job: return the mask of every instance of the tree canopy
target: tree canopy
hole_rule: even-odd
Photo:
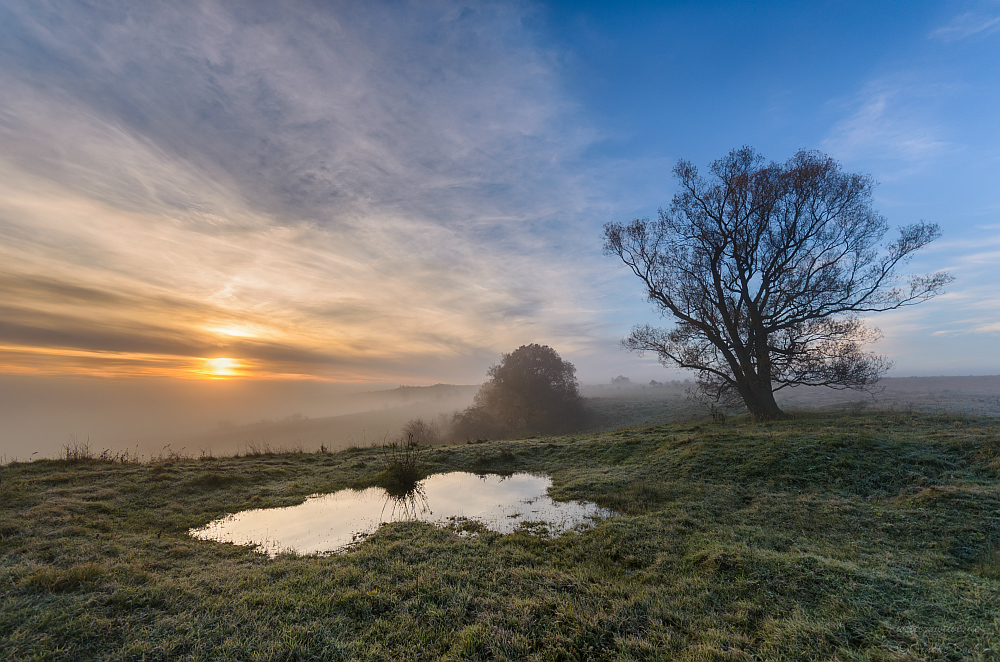
[[[800,151],[784,164],[768,163],[750,147],[743,147],[714,162],[706,180],[691,163],[681,160],[673,171],[681,187],[668,210],[660,210],[656,220],[637,219],[628,224],[608,223],[604,227],[605,253],[619,257],[643,283],[650,302],[676,325],[669,329],[637,325],[622,344],[630,350],[655,352],[662,363],[696,370],[701,390],[716,400],[741,401],[757,419],[781,417],[773,392],[795,385],[821,385],[839,388],[864,388],[874,384],[890,365],[883,357],[864,351],[863,346],[878,337],[878,330],[865,326],[862,316],[924,301],[940,292],[952,278],[946,273],[910,277],[901,283],[896,271],[913,253],[939,236],[938,226],[922,222],[903,227],[894,241],[881,245],[889,224],[872,206],[873,180],[867,175],[844,173],[836,161],[816,151]]]
[[[554,349],[546,345],[531,344],[521,346],[512,352],[502,354],[500,362],[490,367],[488,371],[489,379],[476,394],[473,406],[455,417],[455,434],[461,438],[484,437],[506,437],[535,433],[555,433],[571,429],[580,423],[584,411],[573,364],[562,359]]]

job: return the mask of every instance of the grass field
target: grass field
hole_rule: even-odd
[[[760,425],[741,419],[424,449],[420,459],[427,471],[541,471],[553,476],[555,498],[590,500],[623,513],[586,532],[555,538],[533,529],[505,536],[483,531],[473,538],[421,523],[389,524],[349,552],[326,557],[266,556],[245,548],[191,539],[186,530],[240,509],[298,504],[307,495],[370,482],[381,470],[378,449],[218,458],[165,458],[140,465],[84,458],[16,463],[0,467],[0,660],[312,660],[523,659],[554,660],[996,660],[1000,651],[1000,420],[985,418],[879,412],[870,414],[801,414],[789,421]]]

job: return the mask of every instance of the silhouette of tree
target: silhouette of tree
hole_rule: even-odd
[[[751,148],[743,147],[712,163],[710,180],[703,179],[691,163],[681,160],[673,170],[681,188],[668,211],[660,210],[657,220],[637,219],[628,224],[608,223],[604,227],[605,253],[619,257],[643,282],[650,300],[663,315],[677,322],[671,330],[638,325],[622,343],[628,350],[655,351],[662,363],[696,370],[701,391],[716,401],[742,402],[756,419],[783,417],[772,393],[794,385],[823,385],[838,388],[864,388],[874,384],[891,365],[882,357],[862,351],[863,345],[878,338],[878,330],[865,327],[860,316],[921,302],[940,292],[952,279],[947,273],[911,277],[901,285],[895,272],[913,253],[939,236],[938,226],[922,222],[901,228],[899,237],[880,250],[880,243],[888,228],[886,219],[871,207],[872,179],[866,175],[843,173],[838,163],[817,151],[800,151],[784,164],[767,163]]]
[[[555,433],[573,428],[581,422],[584,411],[573,364],[561,359],[557,352],[548,346],[531,344],[522,346],[510,353],[503,354],[500,362],[488,368],[489,379],[475,396],[474,405],[455,417],[453,435],[462,438],[515,436],[532,433]]]

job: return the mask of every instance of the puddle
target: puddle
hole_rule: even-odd
[[[433,475],[418,484],[417,489],[403,497],[391,497],[384,489],[376,487],[360,490],[344,490],[331,494],[312,496],[298,506],[245,511],[222,518],[189,533],[196,538],[254,546],[272,556],[288,550],[301,554],[325,553],[337,551],[375,532],[381,523],[416,520],[444,525],[474,520],[499,533],[510,533],[525,523],[543,522],[550,532],[556,534],[592,525],[594,518],[608,517],[616,513],[587,502],[555,502],[546,493],[552,481],[546,476],[522,473],[505,476],[453,472]]]

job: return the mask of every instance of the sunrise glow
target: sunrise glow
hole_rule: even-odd
[[[252,338],[261,335],[258,331],[246,325],[234,324],[229,325],[209,327],[206,330],[221,336],[225,336],[239,338]]]
[[[204,367],[202,373],[211,378],[224,378],[242,376],[240,370],[243,366],[239,360],[231,358],[213,358],[204,360]]]

